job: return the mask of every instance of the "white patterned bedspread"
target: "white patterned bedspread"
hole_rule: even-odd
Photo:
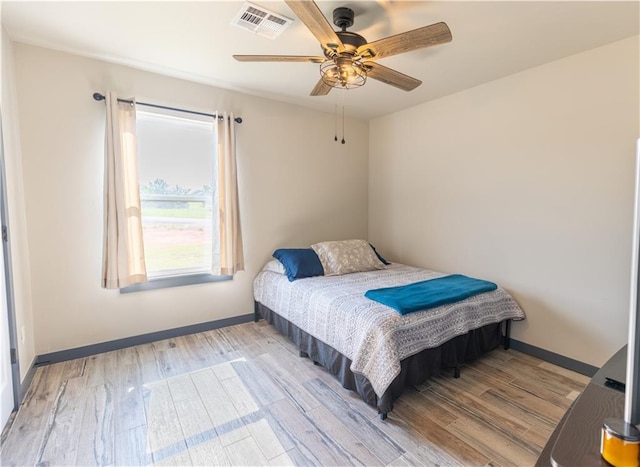
[[[525,315],[513,298],[500,287],[496,290],[471,297],[459,302],[402,316],[390,307],[364,297],[366,290],[407,284],[443,276],[441,273],[399,264],[390,264],[386,269],[338,276],[323,276],[301,279],[290,283],[285,275],[266,270],[261,271],[254,280],[254,299],[308,333],[337,350],[352,361],[351,371],[362,374],[369,380],[376,394],[380,397],[400,371],[400,361],[427,348],[436,347],[456,336],[464,334],[471,330],[507,319],[524,319]]]

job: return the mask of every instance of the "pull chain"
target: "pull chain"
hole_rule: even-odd
[[[344,144],[345,144],[345,125],[344,110],[344,106],[343,104],[342,113],[342,138],[341,143]]]
[[[341,144],[346,144],[345,135],[345,117],[344,94],[345,90],[340,90],[340,95],[339,93],[340,99],[336,94],[336,101],[334,105],[334,141],[338,142],[338,101],[339,99],[342,107],[342,135]]]
[[[334,141],[336,142],[338,141],[337,130],[338,122],[338,118],[337,101],[334,107],[335,126],[335,132]]]

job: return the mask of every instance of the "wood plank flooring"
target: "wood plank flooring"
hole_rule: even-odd
[[[0,449],[0,464],[5,465],[362,465],[433,465],[532,466],[558,421],[590,379],[518,352],[499,349],[463,367],[459,380],[443,374],[405,392],[386,421],[379,420],[376,409],[365,404],[355,393],[345,390],[334,377],[305,358],[300,358],[294,345],[264,322],[250,323],[156,342],[39,368],[28,393]]]

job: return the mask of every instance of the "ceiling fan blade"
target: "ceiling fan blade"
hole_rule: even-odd
[[[367,77],[375,79],[382,82],[396,87],[405,91],[411,91],[423,83],[420,80],[416,79],[375,62],[364,62],[363,65],[367,70]]]
[[[407,52],[418,49],[450,42],[452,39],[451,31],[445,22],[441,22],[392,36],[360,46],[356,52],[366,59],[376,59]]]
[[[300,56],[278,55],[232,55],[236,60],[244,62],[303,62],[320,63],[324,62],[327,58],[315,56]]]
[[[331,91],[332,87],[324,82],[321,78],[312,90],[310,94],[312,96],[321,96],[326,95]]]
[[[334,49],[341,53],[344,49],[344,45],[315,2],[308,0],[286,0],[287,5],[291,8],[296,15],[306,26],[310,31],[318,40],[324,48]]]

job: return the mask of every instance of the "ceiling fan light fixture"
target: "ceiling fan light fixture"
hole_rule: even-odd
[[[327,60],[320,65],[320,72],[322,81],[328,85],[337,88],[350,89],[362,86],[365,84],[367,77],[367,70],[359,61],[349,58],[339,57],[334,60]]]

